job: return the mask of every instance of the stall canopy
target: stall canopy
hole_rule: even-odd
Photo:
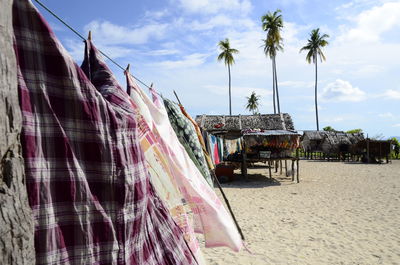
[[[199,125],[201,129],[215,135],[223,135],[227,139],[234,139],[243,136],[242,131],[257,129],[268,131],[294,131],[294,125],[291,116],[285,112],[281,114],[238,115],[227,116],[223,115],[199,115],[196,117],[196,121]]]

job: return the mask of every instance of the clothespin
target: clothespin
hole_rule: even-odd
[[[92,35],[91,31],[89,31],[87,40],[91,41],[92,39]]]
[[[128,64],[125,71],[128,73],[130,72],[130,64]]]

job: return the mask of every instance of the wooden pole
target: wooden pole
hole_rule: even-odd
[[[175,91],[174,89],[173,92],[179,104],[182,105],[178,96],[176,92]]]
[[[370,159],[369,148],[369,142],[368,133],[367,136],[367,163],[370,163]]]
[[[294,161],[292,158],[291,162],[292,176],[292,181],[294,181],[295,172],[294,171]]]
[[[242,239],[243,240],[245,240],[245,238],[241,229],[237,221],[232,209],[226,196],[218,180],[214,171],[215,170],[211,170],[211,174],[221,193],[227,206],[230,213],[232,217]]]
[[[272,179],[271,165],[271,161],[269,157],[268,161],[269,171],[269,178]]]

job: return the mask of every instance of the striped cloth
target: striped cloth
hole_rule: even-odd
[[[141,265],[164,264],[191,264],[196,263],[179,227],[174,222],[161,200],[157,197],[151,184],[137,137],[137,122],[133,118],[132,111],[119,88],[111,89],[118,92],[104,97],[98,92],[85,75],[66,52],[30,1],[20,0],[14,1],[13,18],[16,51],[18,66],[18,82],[21,108],[23,115],[23,131],[21,136],[25,161],[27,188],[30,205],[33,211],[35,223],[35,247],[37,264],[134,264]]]
[[[166,155],[167,153],[159,142],[160,137],[150,129],[143,117],[137,110],[136,103],[133,102],[127,93],[122,90],[115,77],[104,61],[100,53],[90,40],[85,40],[85,56],[81,67],[94,85],[107,100],[113,97],[117,99],[120,105],[131,109],[135,112],[134,115],[138,128],[138,136],[139,142],[144,154],[146,164],[150,174],[150,180],[157,193],[166,205],[169,210],[171,215],[183,232],[186,241],[199,264],[205,264],[198,242],[193,229],[193,221],[188,213],[190,209],[182,195],[178,187],[172,172]],[[109,100],[113,102],[116,100]]]

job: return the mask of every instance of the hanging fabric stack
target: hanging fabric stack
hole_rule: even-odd
[[[180,106],[180,110],[181,108],[182,113],[187,119],[194,127],[196,134],[200,144],[203,151],[204,156],[208,166],[209,170],[213,170],[215,167],[214,163],[213,163],[209,153],[208,153],[205,142],[202,135],[200,127],[198,125],[192,117],[186,112],[185,108],[181,105]]]
[[[145,117],[149,126],[159,138],[160,143],[164,146],[171,170],[182,194],[190,206],[192,210],[194,218],[194,230],[198,233],[204,234],[206,247],[226,246],[236,251],[240,250],[243,244],[237,229],[231,217],[222,204],[220,200],[191,159],[185,149],[180,143],[178,138],[170,123],[166,110],[158,101],[158,97],[152,98],[156,101],[153,102],[136,83],[131,75],[126,74],[128,85],[128,91],[131,91],[131,97],[137,107],[137,111]]]
[[[138,123],[138,136],[140,144],[144,153],[145,160],[150,174],[150,180],[159,196],[166,204],[174,220],[180,227],[185,234],[185,238],[191,250],[199,264],[205,264],[201,251],[193,230],[193,223],[190,219],[187,213],[190,210],[181,194],[171,171],[169,167],[168,160],[165,156],[166,152],[158,141],[159,136],[153,134],[143,117],[137,110],[139,109],[134,102],[130,100],[129,96],[126,92],[122,90],[115,77],[102,59],[100,54],[90,40],[85,40],[85,56],[81,67],[85,73],[98,90],[106,99],[113,97],[117,98],[121,105],[131,109],[135,112],[133,116]]]
[[[22,135],[29,200],[35,220],[35,247],[37,264],[192,264],[196,263],[180,229],[173,220],[169,212],[156,194],[150,181],[142,150],[138,141],[138,131],[137,122],[134,118],[135,113],[123,94],[121,89],[110,83],[104,86],[104,96],[98,92],[83,72],[66,52],[44,20],[30,2],[25,0],[14,1],[13,20],[15,36],[15,46],[19,68],[18,82],[23,119],[23,131]]]
[[[213,186],[213,181],[204,155],[203,150],[196,133],[195,128],[191,122],[183,115],[181,109],[171,101],[167,99],[164,99],[164,106],[167,111],[168,117],[173,128],[180,142],[184,147],[186,151],[196,166],[200,171],[212,188]]]

